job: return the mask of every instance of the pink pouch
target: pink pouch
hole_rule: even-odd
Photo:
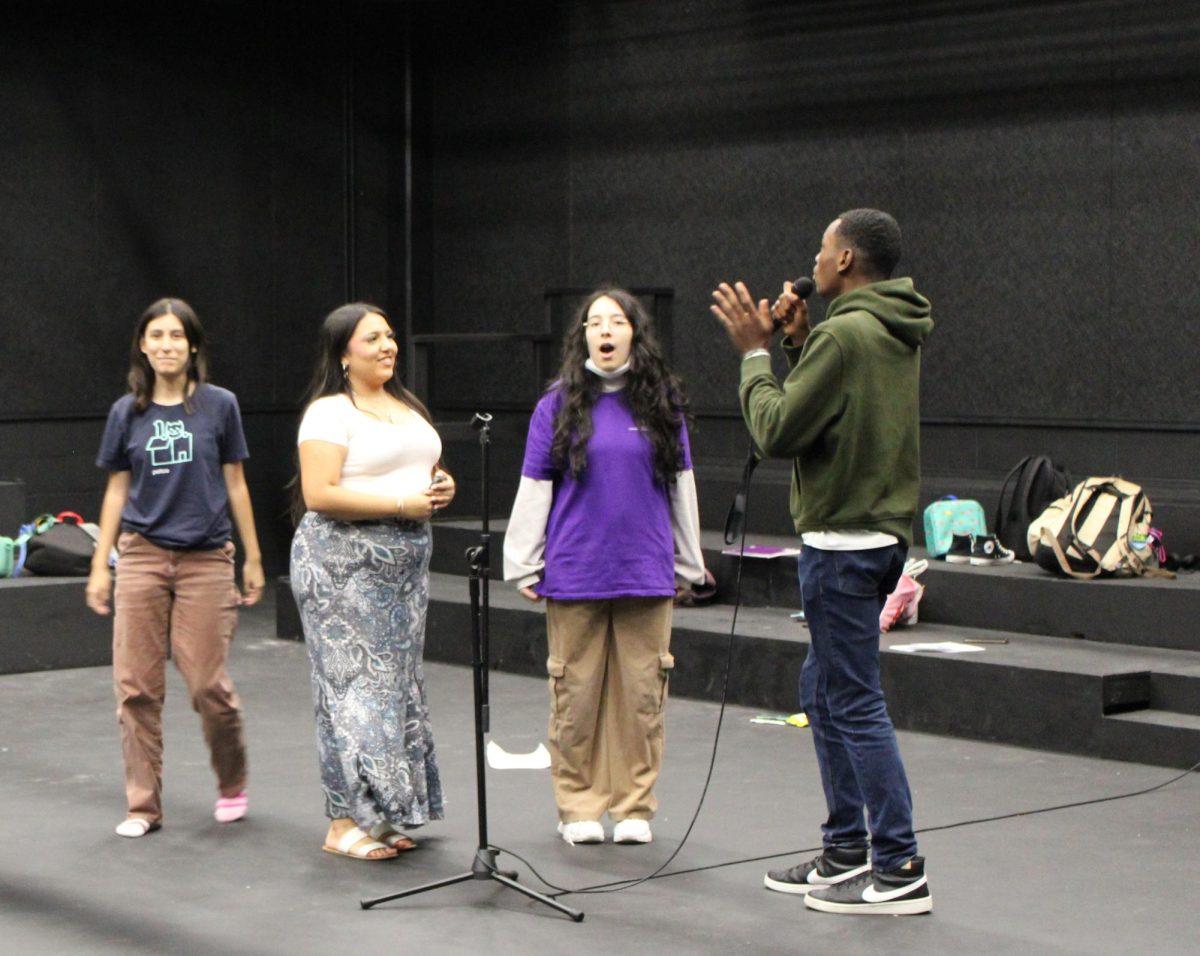
[[[918,620],[918,605],[923,595],[924,587],[907,574],[903,574],[896,587],[887,599],[880,615],[880,629],[883,634],[897,626],[915,624]]]

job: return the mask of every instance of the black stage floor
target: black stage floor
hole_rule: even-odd
[[[935,912],[923,917],[840,917],[805,910],[801,899],[764,890],[763,869],[814,852],[823,807],[807,730],[749,723],[753,710],[728,709],[708,798],[688,842],[662,877],[621,892],[564,897],[587,914],[578,924],[495,883],[473,881],[362,911],[357,901],[465,871],[473,858],[477,837],[470,669],[443,664],[427,666],[435,730],[449,800],[448,819],[417,832],[423,845],[391,863],[362,864],[319,852],[323,832],[304,645],[275,639],[271,606],[246,611],[231,667],[246,705],[251,760],[251,815],[240,823],[221,826],[212,821],[213,786],[197,725],[173,673],[166,719],[166,818],[163,830],[140,840],[120,839],[111,831],[123,814],[120,763],[108,667],[0,676],[0,827],[0,939],[6,952],[28,954],[311,954],[353,951],[439,954],[913,952],[939,954],[1191,953],[1197,942],[1195,895],[1200,881],[1200,775],[1192,774],[1148,795],[939,831],[956,822],[1142,790],[1174,777],[1172,770],[912,733],[901,733],[930,875]],[[669,706],[666,759],[653,845],[569,847],[557,837],[547,771],[488,771],[491,842],[523,855],[552,883],[574,888],[648,875],[678,847],[702,792],[719,710],[714,703],[673,700]],[[543,736],[547,704],[541,679],[492,673],[493,737],[511,751],[531,749]],[[504,854],[523,882],[542,889],[526,864]]]

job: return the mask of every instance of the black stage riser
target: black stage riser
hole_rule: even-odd
[[[971,656],[883,654],[883,673],[893,719],[899,728],[1026,746],[1041,749],[1177,767],[1189,766],[1200,758],[1200,655],[1160,650],[1150,664],[1138,657],[1139,649],[1111,646],[1112,663],[1075,662],[1074,658],[1089,654],[1090,642],[1012,634],[1010,652]],[[0,607],[7,623],[0,647],[0,673],[106,665],[111,662],[111,620],[93,614],[83,605],[83,579],[0,581]],[[797,679],[807,646],[800,629],[786,618],[786,611],[747,609],[734,644],[729,701],[771,712],[789,713],[798,709]],[[729,609],[680,613],[672,640],[677,664],[672,680],[672,694],[703,700],[720,700],[729,638],[713,621]],[[544,618],[539,608],[496,607],[491,608],[491,661],[496,670],[543,677],[546,653]],[[431,600],[426,654],[430,660],[470,664],[470,621],[465,578],[442,578],[442,597]],[[284,637],[300,636],[289,589],[277,588],[278,635]],[[749,636],[755,614],[772,622],[774,636]],[[936,626],[910,631],[912,640],[948,639]],[[1023,641],[1042,655],[1034,659],[1023,649]]]
[[[893,721],[898,728],[1029,747],[1037,749],[1184,768],[1200,760],[1200,720],[1183,721],[1194,726],[1170,726],[1174,715],[1163,715],[1165,723],[1138,721],[1120,713],[1106,716],[1105,709],[1139,708],[1144,719],[1153,694],[1150,674],[1072,674],[1065,660],[1062,671],[947,655],[882,654],[884,684]],[[740,637],[735,638],[728,701],[774,713],[798,711],[798,677],[807,649],[806,642]],[[676,661],[670,692],[681,697],[714,701],[720,699],[728,644],[727,635],[677,625],[672,634],[672,651]],[[539,611],[493,608],[490,633],[491,657],[495,670],[544,677],[546,646],[544,617]],[[429,660],[469,664],[469,616],[465,602],[434,599],[430,604],[426,654]],[[1192,680],[1188,698],[1194,702],[1200,683]]]
[[[920,619],[936,623],[1074,638],[1136,646],[1184,650],[1200,650],[1196,621],[1200,619],[1200,592],[1195,574],[1183,574],[1176,580],[1154,579],[1120,580],[1078,580],[1059,578],[1030,565],[982,570],[933,561],[921,579],[927,590],[920,606]]]
[[[1200,575],[1183,573],[1177,580],[1156,579],[1080,581],[1056,577],[1029,564],[984,569],[933,561],[920,579],[927,588],[919,610],[922,622],[1072,638],[1152,648],[1200,650],[1200,641],[1195,622],[1200,620]],[[744,560],[740,602],[747,607],[800,608],[801,602],[793,558]],[[431,571],[461,574],[464,550],[478,533],[465,524],[437,526]],[[705,547],[705,559],[718,581],[717,601],[726,604],[734,603],[738,558],[723,554],[721,547]],[[499,581],[504,533],[493,530],[491,579]],[[771,543],[787,543],[787,538],[770,538]]]
[[[0,580],[0,619],[4,622],[0,638],[0,674],[7,674],[111,664],[112,640],[111,617],[100,617],[87,608],[84,600],[85,578],[22,578],[13,580]]]

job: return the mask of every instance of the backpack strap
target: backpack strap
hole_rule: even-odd
[[[46,513],[38,516],[29,523],[20,526],[18,536],[13,543],[19,547],[19,555],[12,572],[12,577],[18,577],[23,570],[28,556],[28,542],[33,538],[44,533],[58,523],[58,519],[52,514]]]
[[[1099,573],[1104,570],[1103,564],[1106,553],[1100,552],[1096,546],[1096,541],[1084,542],[1079,536],[1079,522],[1085,510],[1089,520],[1098,500],[1104,496],[1113,499],[1108,511],[1104,518],[1104,527],[1112,519],[1115,510],[1118,530],[1123,519],[1127,524],[1131,517],[1132,497],[1123,491],[1110,481],[1101,481],[1087,487],[1088,494],[1086,506],[1074,515],[1071,525],[1072,539],[1071,544],[1079,554],[1085,554],[1095,562]],[[1114,535],[1117,541],[1121,540],[1120,535]]]
[[[31,536],[24,526],[13,541],[14,545],[18,548],[18,555],[16,560],[13,565],[11,577],[15,578],[21,575],[27,558],[28,549],[27,544]]]
[[[1025,456],[1008,472],[1002,484],[996,510],[995,520],[993,526],[998,529],[1002,521],[1002,517],[1014,517],[1013,511],[1016,503],[1017,490],[1015,487],[1013,496],[1006,511],[1004,508],[1005,494],[1009,487],[1016,479],[1026,465],[1033,461],[1034,456]]]
[[[1066,575],[1081,579],[1093,579],[1101,574],[1101,555],[1079,538],[1078,524],[1081,513],[1089,510],[1097,487],[1084,482],[1073,496],[1071,509],[1063,523],[1059,532],[1052,540],[1052,547],[1061,568]],[[1095,565],[1095,571],[1083,572],[1074,570],[1066,553],[1067,549],[1074,549],[1077,554],[1091,558]]]
[[[1125,534],[1117,539],[1123,557],[1137,575],[1147,575],[1152,568],[1151,561],[1159,558],[1157,551],[1158,543],[1155,529],[1149,527],[1152,517],[1152,511],[1149,500],[1144,491],[1139,488],[1135,493],[1127,495],[1127,508],[1124,502],[1120,518],[1124,522]],[[1135,533],[1142,527],[1148,528],[1143,549],[1139,549],[1134,543]]]
[[[1113,544],[1102,554],[1093,541],[1089,546],[1077,537],[1077,519],[1071,529],[1076,535],[1072,543],[1078,553],[1085,553],[1095,561],[1101,571],[1127,570],[1132,573],[1143,573],[1145,563],[1132,545],[1133,528],[1146,516],[1148,500],[1142,490],[1135,485],[1128,491],[1115,481],[1097,481],[1089,490],[1096,496],[1106,496],[1113,500],[1104,522],[1116,521]],[[1103,567],[1105,558],[1111,558],[1114,552],[1118,563],[1117,569]]]
[[[1100,572],[1098,561],[1095,572],[1084,572],[1076,571],[1071,567],[1058,536],[1049,535],[1043,532],[1043,541],[1047,542],[1052,549],[1061,570],[1065,574],[1073,578],[1089,580],[1098,576]]]

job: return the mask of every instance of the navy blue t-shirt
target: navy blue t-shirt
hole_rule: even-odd
[[[222,466],[249,458],[236,397],[228,390],[204,384],[189,398],[190,414],[183,404],[167,406],[151,403],[143,413],[136,412],[132,394],[125,395],[111,406],[96,464],[108,472],[131,471],[130,491],[121,519],[121,530],[136,532],[163,548],[201,550],[218,548],[231,538],[232,528]]]

